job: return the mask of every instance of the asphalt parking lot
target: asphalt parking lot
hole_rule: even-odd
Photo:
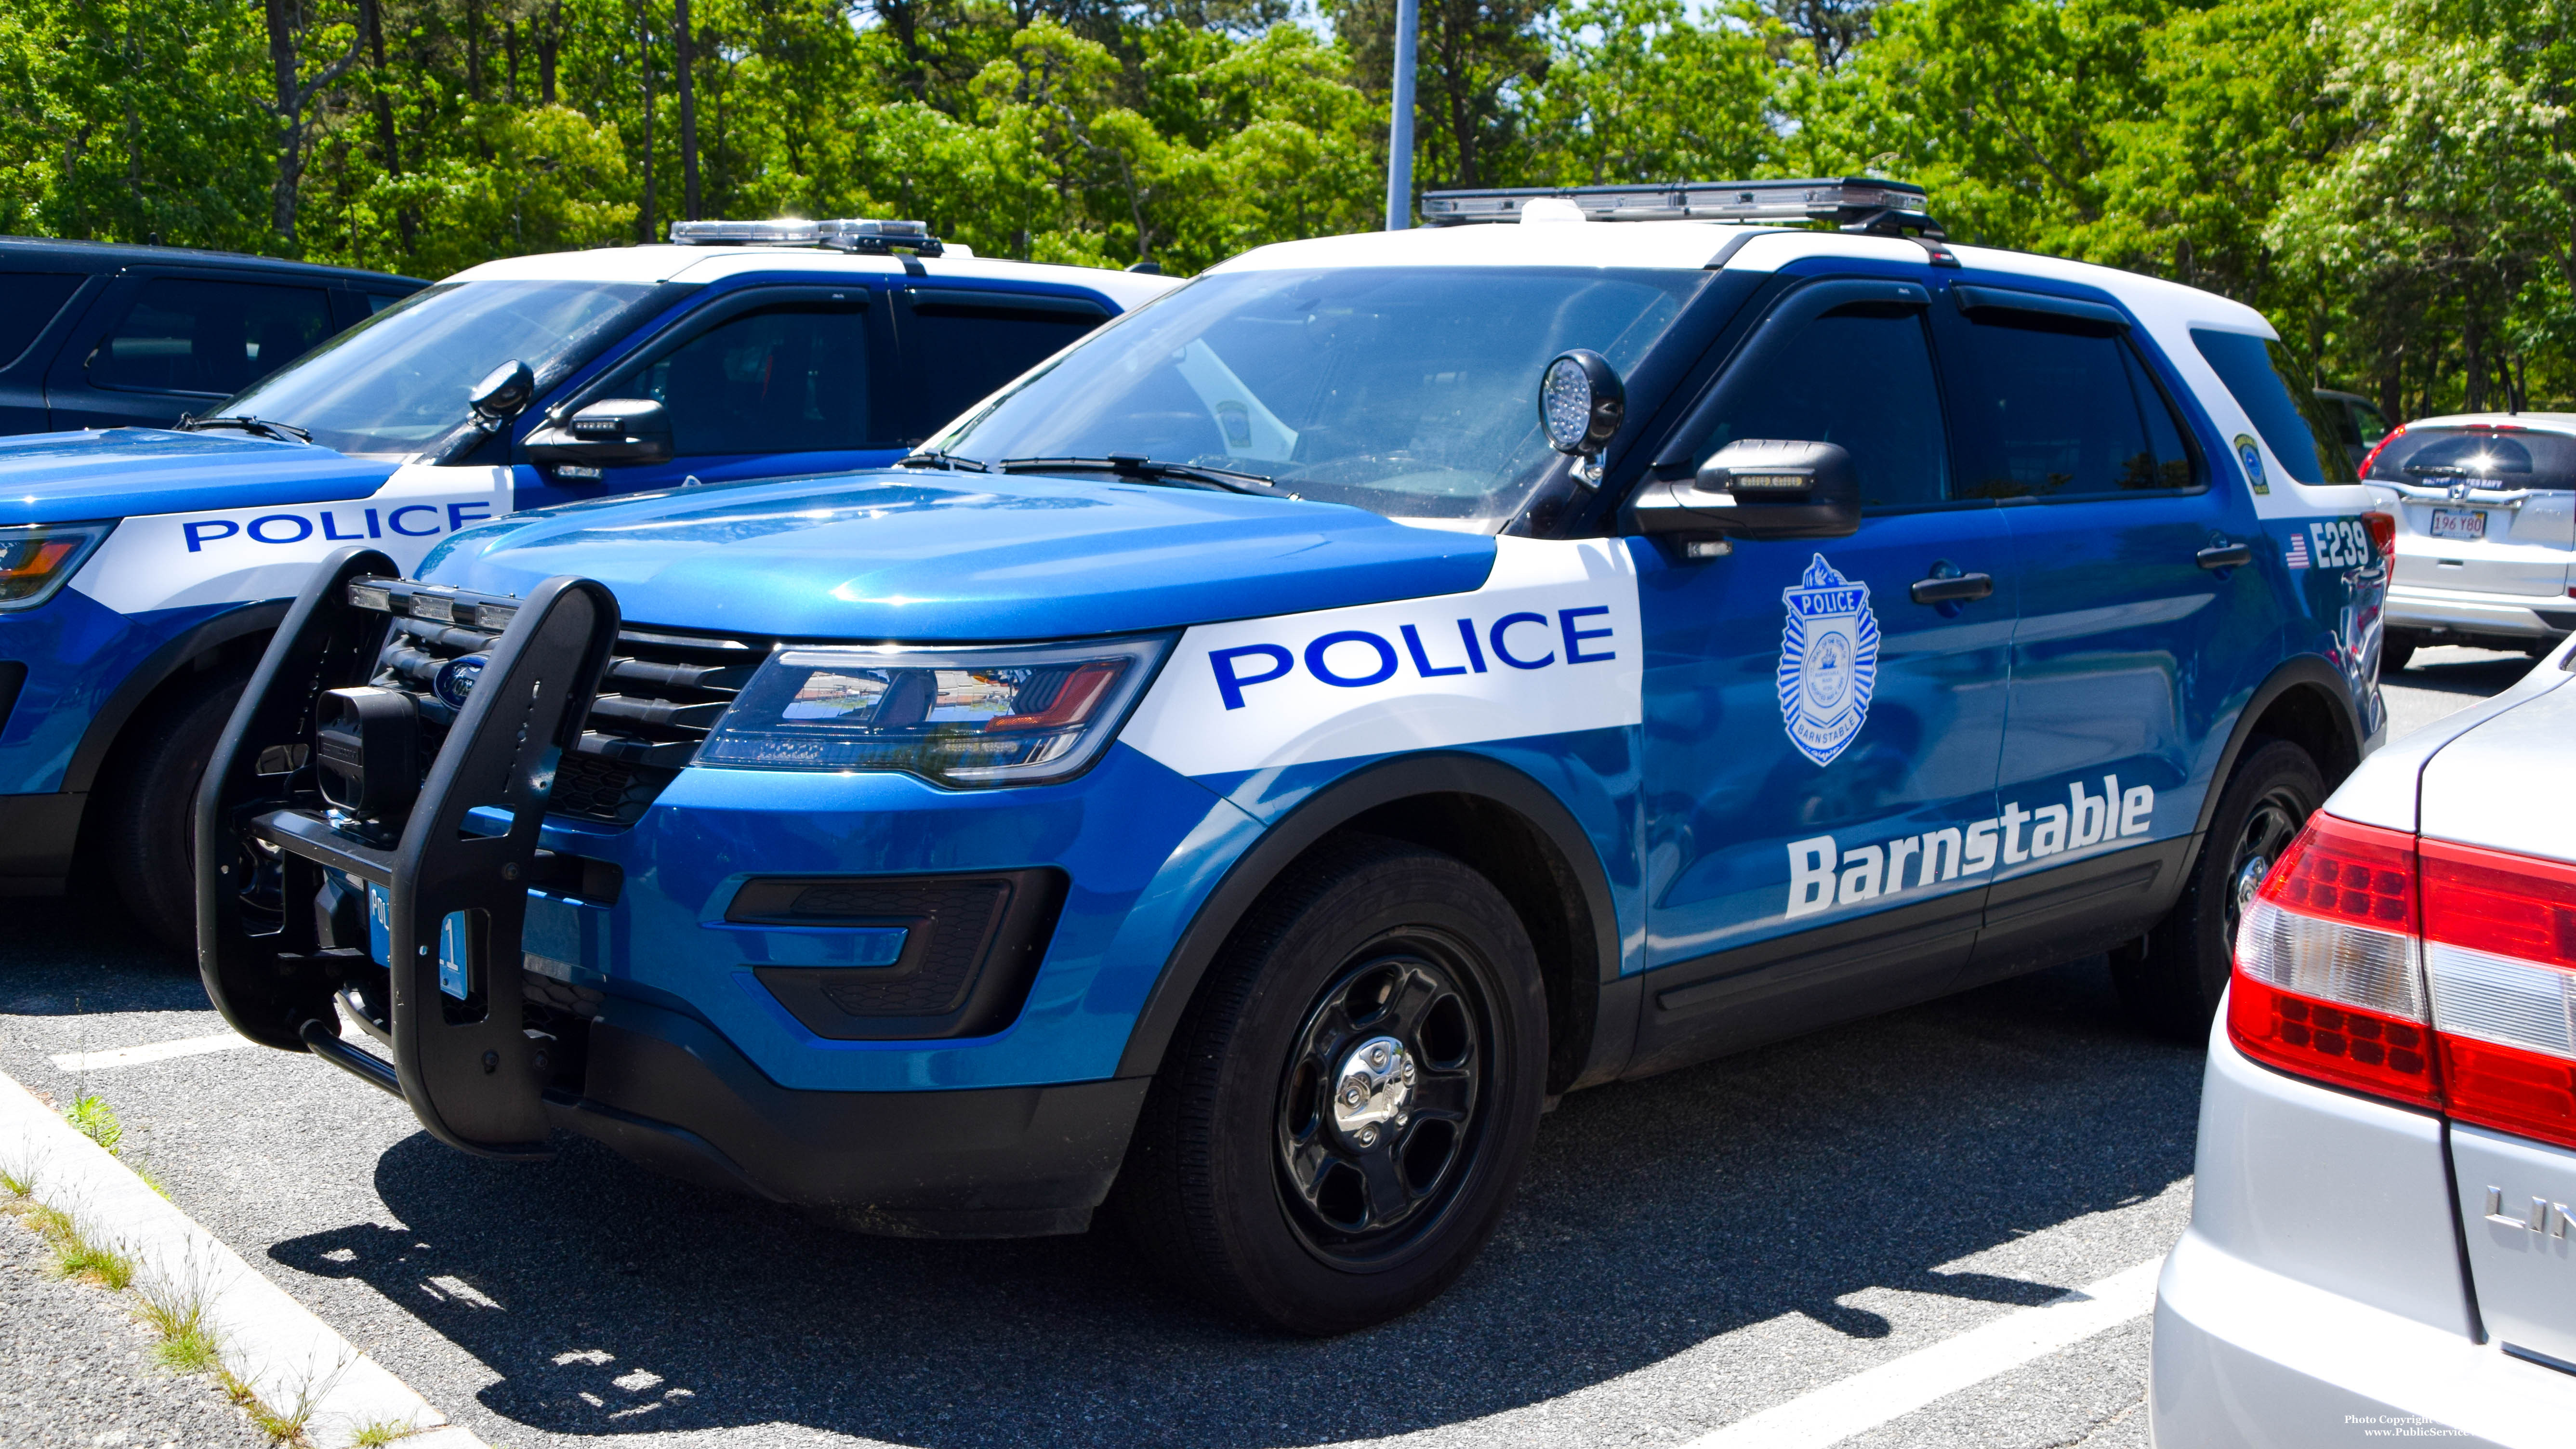
[[[435,1144],[398,1104],[313,1059],[247,1047],[67,1071],[54,1058],[221,1034],[193,975],[77,902],[10,904],[0,942],[0,1069],[59,1101],[96,1092],[120,1113],[127,1145],[178,1205],[458,1422],[510,1449],[652,1432],[671,1445],[1238,1446],[1330,1443],[1585,1446],[1678,1444],[2160,1257],[2187,1221],[2201,1053],[2148,1036],[2124,1020],[2099,957],[1717,1063],[1571,1097],[1544,1123],[1532,1172],[1498,1239],[1454,1292],[1410,1319],[1329,1343],[1259,1337],[1174,1301],[1110,1235],[1010,1243],[915,1243],[848,1236],[775,1208],[657,1179],[582,1141],[540,1167],[481,1163]],[[1854,1445],[2144,1446],[2148,1324],[2140,1316],[1862,1432]],[[2388,687],[2397,734],[2506,687],[2528,666],[2520,657],[2436,648]],[[0,1316],[32,1312],[0,1276]]]

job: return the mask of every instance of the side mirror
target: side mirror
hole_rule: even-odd
[[[589,403],[565,422],[544,426],[524,439],[529,454],[536,462],[559,465],[579,477],[584,469],[665,462],[674,456],[674,437],[665,405],[651,399],[607,399]]]
[[[1543,373],[1538,407],[1548,443],[1557,451],[1579,458],[1574,477],[1587,487],[1596,486],[1600,477],[1599,455],[1616,434],[1625,417],[1624,388],[1619,375],[1604,356],[1588,349],[1573,349],[1554,358]]]
[[[1746,439],[1727,444],[1703,463],[1692,481],[1650,481],[1631,506],[1643,533],[1774,539],[1846,537],[1856,531],[1860,515],[1858,482],[1849,453],[1838,445],[1813,441]]]
[[[536,383],[532,370],[522,360],[512,359],[492,371],[473,388],[469,395],[469,405],[476,419],[489,430],[515,417],[527,407],[534,395]]]

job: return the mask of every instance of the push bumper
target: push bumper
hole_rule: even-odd
[[[2196,1231],[2187,1233],[2164,1265],[2155,1314],[2150,1403],[2152,1441],[2161,1449],[2210,1449],[2357,1444],[2414,1439],[2524,1449],[2564,1444],[2576,1406],[2576,1376],[2507,1357],[2498,1348],[2264,1269],[2226,1253]]]
[[[2576,598],[2496,594],[2399,584],[2391,586],[2385,607],[2385,621],[2390,628],[2425,631],[2440,630],[2462,635],[2522,638],[2557,638],[2576,630]]]

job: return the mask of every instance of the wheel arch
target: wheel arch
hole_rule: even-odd
[[[275,600],[242,606],[207,619],[170,639],[154,650],[111,691],[88,726],[67,767],[61,788],[66,793],[86,793],[95,788],[100,772],[148,703],[168,688],[182,687],[200,672],[233,664],[254,664],[289,608],[289,601]]]
[[[1551,1094],[1600,1075],[1588,1068],[1604,1053],[1623,1054],[1631,1022],[1601,1020],[1606,986],[1619,980],[1618,928],[1608,876],[1586,831],[1554,794],[1526,773],[1480,755],[1444,753],[1409,756],[1364,768],[1320,790],[1272,826],[1235,862],[1182,933],[1144,1004],[1116,1071],[1120,1077],[1154,1074],[1217,954],[1268,888],[1325,841],[1350,832],[1380,835],[1452,854],[1485,875],[1512,902],[1537,950],[1549,1000]]]
[[[2194,832],[2206,836],[2228,781],[2252,741],[2258,737],[2282,738],[2305,749],[2318,766],[2329,792],[2359,765],[2364,737],[2361,721],[2344,674],[2321,656],[2302,655],[2283,662],[2256,688],[2237,717],[2202,802]]]

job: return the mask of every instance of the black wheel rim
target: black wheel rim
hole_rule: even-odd
[[[2287,786],[2275,786],[2257,799],[2245,822],[2230,863],[2225,904],[2226,939],[2232,949],[2243,914],[2265,876],[2304,824],[2310,810]]]
[[[1358,951],[1312,1003],[1287,1055],[1274,1116],[1276,1178],[1284,1212],[1307,1247],[1327,1259],[1354,1267],[1399,1254],[1440,1220],[1467,1177],[1480,1143],[1493,1040],[1490,1018],[1463,946],[1430,933],[1402,933]]]

